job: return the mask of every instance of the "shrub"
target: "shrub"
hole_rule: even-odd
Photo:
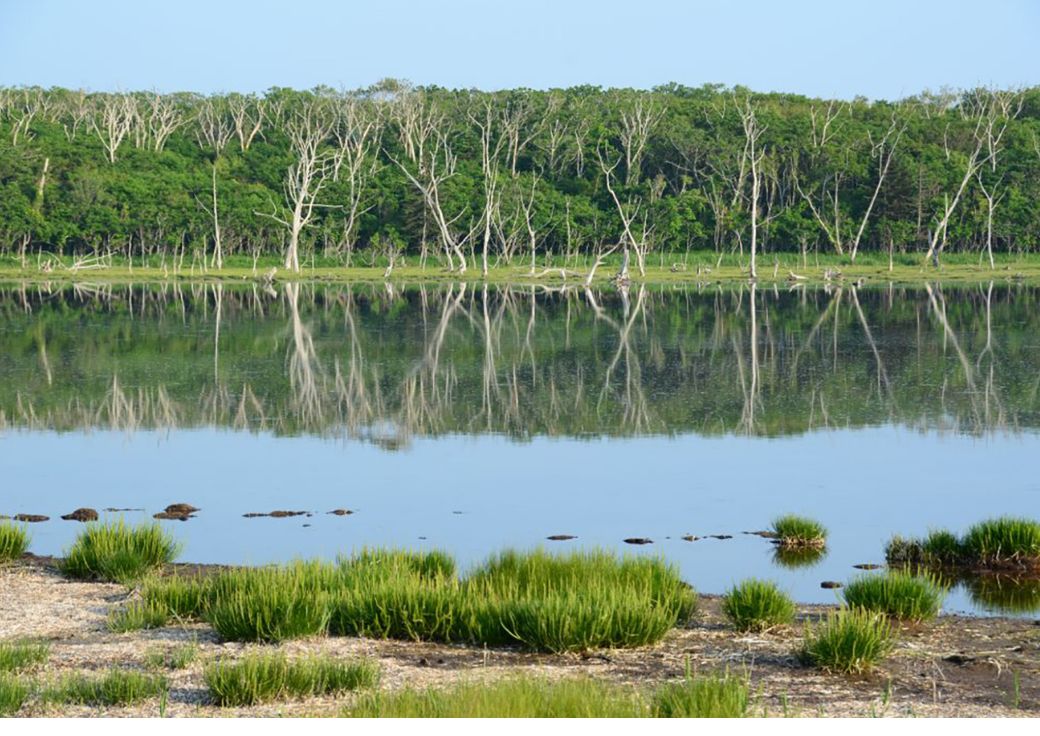
[[[0,564],[8,563],[21,557],[28,549],[30,538],[24,526],[15,524],[9,521],[3,520],[0,524]]]
[[[836,612],[829,613],[825,620],[814,629],[807,629],[800,655],[803,661],[829,671],[850,674],[869,671],[886,656],[894,646],[893,632],[888,620],[882,615],[861,609],[844,608]]]
[[[99,524],[88,524],[86,529],[79,535],[59,566],[62,572],[69,577],[126,583],[135,581],[175,559],[179,552],[179,544],[157,524],[145,524],[135,527],[128,527],[121,519],[115,523]]]
[[[882,574],[863,576],[848,583],[843,590],[844,599],[849,606],[885,614],[904,621],[915,622],[932,619],[938,615],[947,590],[936,578],[926,575],[913,575],[907,572],[892,571]]]
[[[191,577],[172,576],[159,578],[151,578],[145,581],[141,588],[142,600],[155,608],[164,609],[169,617],[181,619],[194,619],[201,618],[209,592],[208,580],[199,576]]]
[[[791,623],[795,614],[795,605],[789,596],[779,589],[775,582],[749,579],[733,587],[722,599],[722,610],[739,631],[762,631],[775,627]]]
[[[347,709],[343,715],[366,718],[628,718],[648,715],[647,706],[635,690],[586,678],[573,678],[554,681],[529,676],[512,678],[488,683],[463,683],[444,690],[432,689],[407,689],[394,692],[378,692],[363,696],[354,706]]]
[[[235,661],[218,661],[205,668],[204,676],[212,698],[220,706],[244,706],[281,698],[333,694],[374,686],[379,680],[378,666],[366,661],[347,662],[326,656],[301,659],[291,662],[280,654],[254,654]]]
[[[779,545],[789,547],[824,547],[828,531],[820,523],[808,518],[795,515],[785,515],[775,519],[772,524],[772,531]]]
[[[749,689],[746,680],[728,675],[722,676],[692,677],[688,674],[682,682],[664,685],[655,692],[653,698],[653,712],[656,717],[677,718],[738,718],[746,716],[749,703]]]
[[[139,672],[123,670],[112,670],[101,677],[90,677],[80,674],[66,676],[44,691],[41,698],[44,702],[51,703],[97,705],[111,706],[116,705],[130,705],[159,695],[167,690],[167,683],[164,677],[148,675]]]
[[[45,642],[23,639],[19,640],[0,642],[0,673],[7,672],[19,672],[29,669],[35,665],[46,662],[50,653],[50,646]]]

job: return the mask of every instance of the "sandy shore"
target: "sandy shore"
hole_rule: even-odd
[[[747,672],[753,687],[756,715],[843,716],[1040,716],[1040,620],[941,616],[937,621],[902,631],[897,649],[872,676],[857,678],[829,675],[800,664],[794,654],[802,633],[802,623],[827,611],[827,606],[801,606],[797,625],[761,635],[743,635],[726,626],[715,597],[702,597],[699,615],[691,626],[674,630],[657,646],[636,650],[613,650],[577,655],[543,655],[517,651],[351,638],[321,638],[289,642],[276,647],[290,655],[322,652],[346,657],[365,656],[378,662],[382,670],[381,689],[447,685],[458,681],[489,679],[521,673],[558,677],[583,675],[642,686],[680,678],[688,666],[697,671]],[[0,640],[29,637],[50,641],[50,662],[27,675],[43,682],[70,672],[101,672],[114,667],[147,669],[146,656],[197,640],[198,656],[186,669],[162,671],[172,686],[165,708],[166,716],[214,716],[335,715],[349,705],[351,697],[284,702],[240,709],[210,705],[202,673],[205,663],[218,656],[233,656],[258,646],[220,642],[208,625],[196,624],[122,634],[110,633],[106,627],[107,613],[127,599],[127,590],[118,585],[66,581],[46,563],[31,561],[0,568]],[[32,700],[23,707],[20,716],[158,716],[160,705],[155,699],[132,707],[44,706]]]

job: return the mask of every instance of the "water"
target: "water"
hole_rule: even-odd
[[[87,289],[0,288],[0,513],[46,513],[53,521],[32,525],[34,553],[57,555],[81,527],[56,518],[80,506],[144,509],[121,513],[130,520],[145,519],[171,502],[191,502],[203,511],[189,522],[164,522],[184,543],[185,562],[257,563],[342,553],[366,545],[433,547],[450,550],[465,567],[504,547],[566,549],[587,545],[668,557],[699,591],[719,593],[743,576],[773,577],[801,601],[834,602],[821,580],[848,580],[856,563],[883,563],[883,544],[893,533],[918,534],[943,525],[959,531],[979,519],[1006,513],[1037,517],[1040,487],[1035,471],[1040,443],[1040,290],[1018,285],[812,290],[681,288],[594,292],[452,286],[388,290],[383,286],[348,286],[284,285],[277,293],[215,285]],[[827,554],[814,565],[792,569],[777,564],[769,541],[742,532],[765,529],[774,516],[789,512],[812,515],[831,529]],[[965,588],[954,590],[946,609],[981,613],[1003,610]],[[313,516],[245,519],[242,513],[307,509]],[[653,539],[653,545],[626,546],[629,536]],[[545,541],[552,534],[576,535],[572,542]],[[354,510],[350,516],[328,515],[336,507]]]

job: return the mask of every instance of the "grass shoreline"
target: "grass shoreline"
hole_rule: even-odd
[[[96,282],[133,283],[202,282],[225,283],[267,283],[266,273],[275,268],[274,281],[317,281],[331,283],[438,283],[457,282],[519,285],[582,286],[592,262],[541,264],[533,277],[529,265],[497,265],[490,268],[486,279],[478,265],[460,275],[431,260],[424,269],[415,265],[397,266],[387,279],[384,265],[345,266],[327,260],[304,265],[298,274],[283,268],[280,259],[264,258],[253,265],[251,258],[231,257],[222,269],[205,268],[200,265],[176,268],[154,256],[139,264],[117,259],[100,267],[77,268],[73,258],[45,255],[28,257],[25,266],[10,257],[0,259],[0,282],[33,283]],[[979,262],[975,254],[949,254],[939,269],[927,264],[919,256],[899,255],[890,269],[887,257],[863,257],[854,264],[830,254],[804,263],[799,254],[786,253],[761,256],[756,283],[760,285],[887,283],[905,284],[941,282],[966,283],[1001,281],[1040,283],[1040,255],[997,256],[995,268]],[[629,281],[634,284],[680,284],[749,283],[746,260],[729,253],[720,260],[716,254],[698,252],[687,254],[665,254],[663,259],[651,257],[644,277],[632,268]],[[596,270],[594,285],[612,284],[618,265],[610,260]],[[48,271],[40,267],[45,261],[55,263]]]

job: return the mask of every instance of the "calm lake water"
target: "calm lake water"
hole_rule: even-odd
[[[857,563],[882,563],[884,542],[894,533],[920,534],[939,526],[959,529],[1001,513],[1040,517],[1040,290],[1019,284],[783,290],[708,286],[595,291],[449,285],[434,287],[279,285],[276,290],[201,284],[155,287],[0,287],[0,514],[42,513],[52,520],[31,525],[33,552],[58,555],[82,527],[57,517],[78,507],[140,509],[102,514],[138,521],[174,502],[190,502],[203,510],[189,522],[162,521],[184,544],[184,562],[256,563],[341,554],[366,545],[442,548],[467,566],[504,547],[566,549],[591,545],[665,557],[701,592],[718,593],[745,576],[773,577],[801,601],[835,602],[837,595],[819,583],[852,578]],[[780,564],[769,541],[743,532],[765,529],[776,515],[789,512],[811,515],[831,529],[824,558],[799,568]],[[947,611],[1040,613],[1040,587],[989,582],[956,587]],[[306,510],[313,516],[243,519],[243,513]],[[639,547],[622,542],[634,536],[654,540]]]

